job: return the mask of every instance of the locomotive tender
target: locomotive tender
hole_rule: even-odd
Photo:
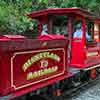
[[[79,8],[51,8],[47,9],[38,11],[35,11],[29,14],[27,14],[27,16],[33,19],[37,20],[38,24],[37,26],[38,30],[38,35],[36,39],[30,39],[23,36],[15,35],[6,35],[0,36],[0,100],[15,100],[18,96],[18,100],[23,98],[26,100],[33,100],[32,96],[43,95],[45,98],[44,94],[58,95],[59,96],[63,90],[67,89],[69,87],[78,85],[82,84],[87,81],[97,78],[99,73],[100,73],[100,42],[100,18],[96,16],[89,12]],[[78,24],[82,25],[81,26],[82,32],[82,36],[80,37],[73,37]],[[91,39],[87,41],[86,34],[88,34],[89,35]]]

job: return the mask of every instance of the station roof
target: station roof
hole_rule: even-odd
[[[91,13],[86,10],[79,8],[73,7],[75,8],[50,8],[42,10],[36,11],[34,11],[26,15],[34,19],[37,19],[41,17],[41,16],[48,15],[57,15],[55,14],[62,15],[71,14],[75,14],[80,15],[84,17],[96,20],[100,20],[100,18]]]

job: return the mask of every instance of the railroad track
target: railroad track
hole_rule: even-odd
[[[64,99],[68,98],[66,99],[71,98],[74,96],[80,95],[79,94],[87,89],[88,89],[93,86],[97,84],[99,81],[100,83],[100,76],[98,77],[97,78],[93,80],[88,80],[90,81],[83,83],[85,84],[82,84],[75,88],[71,89],[68,90],[63,93],[62,97],[63,98],[59,100],[66,100]]]

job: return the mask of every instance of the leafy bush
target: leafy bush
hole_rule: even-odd
[[[4,34],[8,33],[12,33],[14,34],[18,33],[22,33],[26,31],[27,30],[25,29],[32,28],[34,24],[32,24],[31,19],[30,19],[24,15],[25,13],[29,12],[30,8],[28,9],[29,4],[27,4],[27,2],[21,4],[22,3],[17,0],[16,4],[12,3],[8,3],[3,1],[0,3],[0,32],[4,33]],[[25,0],[27,1],[29,0]],[[19,4],[20,3],[20,6]]]
[[[36,27],[36,23],[33,19],[33,21],[24,15],[27,13],[32,11],[46,8],[55,7],[80,7],[91,11],[95,13],[96,14],[100,15],[100,7],[99,9],[100,0],[90,0],[92,1],[84,0],[0,0],[0,33],[5,34],[23,34],[34,33],[32,32],[36,33],[37,32]],[[34,29],[33,27],[34,25]]]

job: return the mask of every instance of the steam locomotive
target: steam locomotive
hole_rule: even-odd
[[[41,100],[42,97],[48,100],[53,100],[52,97],[54,95],[59,96],[65,91],[69,88],[78,86],[92,79],[96,79],[99,75],[100,71],[100,36],[100,18],[85,10],[78,8],[50,8],[42,10],[32,12],[26,15],[26,16],[37,21],[37,25],[38,33],[36,38],[34,39],[30,39],[24,36],[18,35],[4,35],[0,36],[0,100],[32,100],[37,97]],[[74,37],[74,33],[76,29],[78,24],[82,25],[81,26],[82,34],[81,32],[81,37]],[[87,33],[90,37],[90,40],[87,40],[86,36]],[[51,98],[46,98],[46,97],[50,97]]]

